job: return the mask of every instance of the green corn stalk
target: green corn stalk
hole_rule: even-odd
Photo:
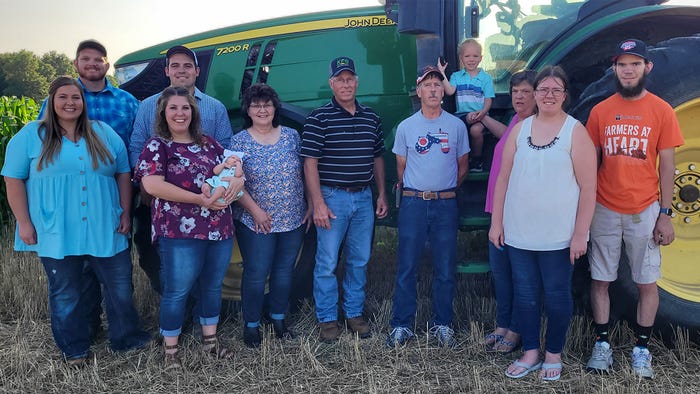
[[[33,99],[26,97],[19,98],[15,97],[0,96],[0,169],[4,164],[5,153],[7,145],[12,137],[27,123],[36,119],[39,111],[39,107]],[[10,222],[11,218],[11,213],[7,199],[6,188],[4,181],[0,183],[0,225],[3,226]]]

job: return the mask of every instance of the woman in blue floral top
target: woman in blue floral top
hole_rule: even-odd
[[[280,125],[279,112],[281,105],[278,95],[271,87],[263,84],[255,84],[244,93],[241,110],[244,118],[244,129],[233,136],[231,150],[245,152],[243,165],[246,192],[234,209],[234,217],[237,221],[236,234],[243,259],[242,294],[242,307],[244,322],[243,340],[248,347],[258,347],[261,342],[259,325],[262,313],[266,280],[269,274],[269,293],[268,297],[271,323],[277,338],[289,338],[293,336],[284,322],[291,288],[293,268],[305,234],[304,223],[308,223],[307,205],[304,196],[302,162],[299,155],[301,139],[297,130]]]
[[[228,358],[233,354],[218,342],[216,332],[221,306],[221,287],[230,259],[233,243],[233,227],[230,204],[243,185],[242,178],[229,178],[229,188],[224,195],[225,202],[221,203],[200,191],[205,179],[212,176],[214,167],[223,159],[223,146],[200,131],[200,117],[195,100],[186,89],[169,87],[164,90],[158,101],[156,120],[156,136],[149,141],[141,154],[136,167],[135,178],[141,181],[143,189],[152,196],[152,238],[158,245],[162,263],[161,278],[163,289],[160,307],[160,332],[164,336],[165,354],[165,369],[182,367],[178,355],[178,339],[183,324],[186,301],[189,293],[194,287],[198,299],[203,338],[202,345],[204,351],[220,358]]]

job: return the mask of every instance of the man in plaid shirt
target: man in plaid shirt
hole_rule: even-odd
[[[110,67],[105,47],[100,43],[94,40],[86,40],[79,43],[73,63],[75,68],[79,75],[78,81],[83,89],[86,103],[88,118],[105,122],[114,129],[124,142],[125,146],[129,148],[129,142],[139,102],[135,97],[126,91],[113,86],[105,77]],[[43,115],[45,110],[46,102],[45,100],[39,114],[39,120]]]
[[[79,75],[78,81],[83,90],[88,118],[105,122],[115,130],[128,148],[133,125],[139,103],[135,97],[126,91],[113,86],[105,77],[110,67],[106,49],[102,44],[94,40],[90,39],[79,43],[73,64]],[[86,312],[91,322],[91,333],[93,337],[102,331],[101,318],[102,310],[101,306],[102,298],[100,284],[91,268],[86,263],[84,270],[89,280],[84,283],[91,304]],[[44,100],[38,118],[42,118],[44,114],[47,100]]]

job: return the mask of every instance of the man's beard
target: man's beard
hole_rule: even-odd
[[[84,75],[80,75],[81,80],[94,82],[98,82],[104,80],[106,75],[106,73],[99,76],[97,77]]]
[[[628,87],[624,87],[621,83],[619,77],[616,76],[615,80],[617,92],[624,98],[633,98],[639,96],[645,88],[646,83],[647,79],[647,74],[645,71],[642,76],[636,85]]]

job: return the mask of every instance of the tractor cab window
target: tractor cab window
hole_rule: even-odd
[[[473,0],[479,9],[479,40],[483,46],[483,59],[480,67],[492,75],[497,93],[508,91],[510,77],[512,73],[522,69],[543,47],[576,21],[581,7],[586,3],[581,0]],[[462,9],[465,13],[464,17],[469,18],[472,0],[460,0]],[[468,36],[469,32],[460,27],[464,39]]]

